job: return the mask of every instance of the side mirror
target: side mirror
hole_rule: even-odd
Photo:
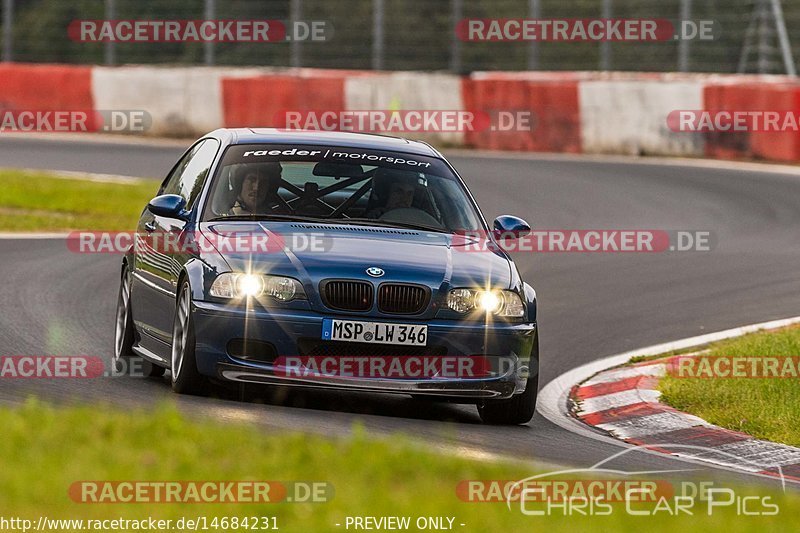
[[[154,215],[166,218],[177,219],[185,221],[189,219],[189,213],[185,210],[186,204],[186,200],[179,195],[171,194],[166,194],[154,198],[148,203],[147,208]]]
[[[529,224],[521,218],[509,215],[501,215],[495,219],[493,225],[494,233],[496,238],[517,238],[527,235],[531,232],[531,228]]]

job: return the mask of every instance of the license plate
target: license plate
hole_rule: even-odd
[[[427,325],[399,324],[392,323],[356,321],[333,319],[323,319],[322,339],[369,343],[421,346],[426,346],[427,338]]]

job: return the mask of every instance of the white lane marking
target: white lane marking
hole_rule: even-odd
[[[103,183],[130,184],[134,184],[151,183],[151,178],[129,176],[114,174],[92,173],[73,171],[65,171],[61,170],[55,171],[51,171],[43,170],[42,173],[48,174],[48,177],[52,177],[62,179],[67,179],[89,181]],[[37,169],[33,172],[39,172]]]
[[[8,233],[4,232],[0,234],[0,240],[28,240],[51,239],[65,239],[69,237],[70,233],[55,233],[57,232],[49,233],[45,232],[39,233],[27,233],[23,232],[19,233]]]
[[[580,408],[579,413],[582,415],[594,413],[644,402],[657,402],[661,394],[660,391],[647,389],[632,389],[604,395],[588,398],[580,400]]]
[[[31,173],[44,175],[49,178],[95,182],[100,183],[110,183],[132,185],[152,182],[151,178],[120,175],[116,174],[92,173],[75,171],[42,169],[19,168],[13,167],[0,167],[0,171],[7,171]]]
[[[624,368],[610,371],[599,374],[581,384],[582,387],[587,386],[618,381],[629,378],[648,376],[659,377],[663,377],[666,372],[666,366],[663,364],[654,364],[645,366]]]
[[[545,385],[538,394],[537,411],[549,421],[567,431],[590,439],[623,448],[637,448],[639,452],[663,458],[665,454],[630,444],[593,430],[570,415],[568,408],[568,396],[571,388],[599,372],[628,362],[632,357],[653,355],[700,346],[713,342],[740,336],[760,330],[780,328],[800,323],[800,317],[793,317],[784,319],[755,324],[647,347],[611,356],[574,368],[555,378]],[[681,455],[677,456],[665,456],[674,459],[693,464],[708,464],[699,457]],[[741,469],[720,462],[712,461],[714,467],[740,473]]]

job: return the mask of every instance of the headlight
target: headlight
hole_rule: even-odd
[[[450,309],[460,313],[466,313],[473,310],[479,310],[497,316],[518,318],[524,316],[524,305],[518,294],[512,291],[506,290],[460,289],[452,289],[448,295],[447,304]]]
[[[289,277],[239,273],[224,273],[217,277],[211,286],[210,293],[213,297],[230,298],[258,297],[267,296],[283,302],[305,297],[302,285],[299,281]]]

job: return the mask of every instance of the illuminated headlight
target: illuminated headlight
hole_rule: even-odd
[[[268,296],[283,302],[287,302],[297,298],[306,297],[300,282],[292,278],[277,276],[237,273],[224,273],[217,277],[213,283],[210,290],[212,296],[223,298],[239,298]]]
[[[234,284],[237,293],[243,296],[251,296],[253,297],[258,296],[264,291],[264,281],[261,276],[250,274],[245,274],[237,277]]]
[[[449,292],[447,302],[449,308],[460,313],[466,313],[476,309],[497,316],[518,318],[524,316],[525,311],[523,302],[517,293],[507,290],[460,289],[459,289],[454,289]]]

